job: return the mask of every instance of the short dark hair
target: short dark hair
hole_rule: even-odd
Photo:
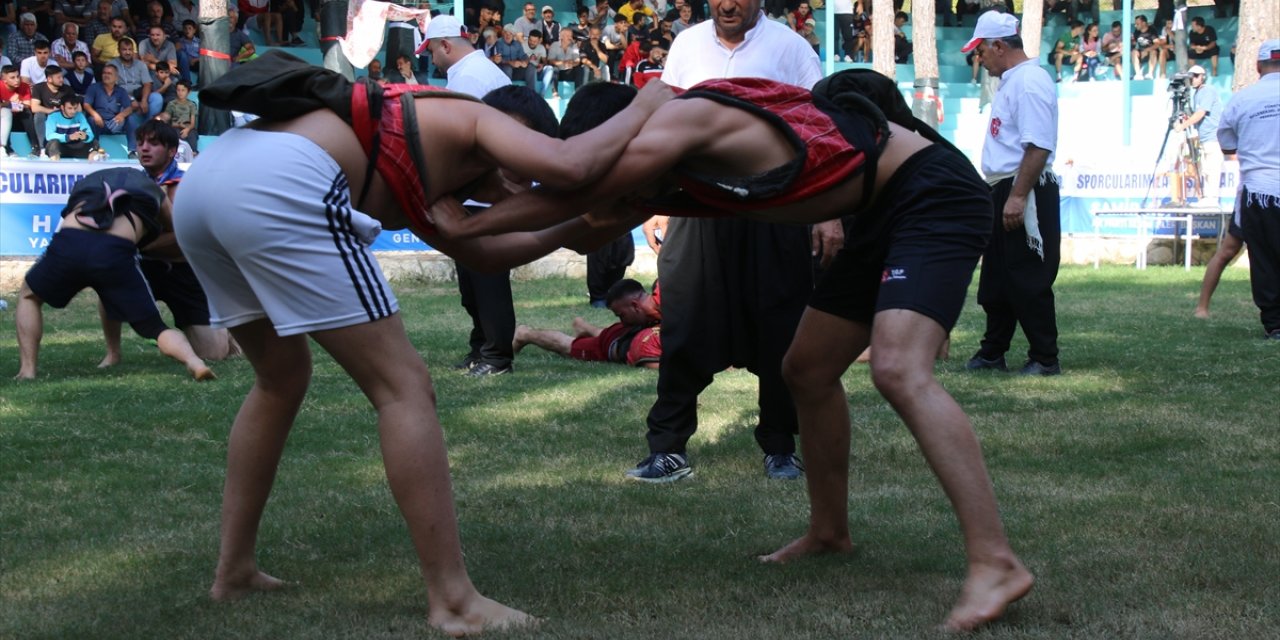
[[[160,143],[167,149],[177,149],[179,145],[179,134],[175,128],[162,120],[151,119],[138,126],[135,133],[135,140],[139,142],[152,141]]]
[[[1121,21],[1115,20],[1111,25],[1112,28],[1123,27],[1123,25]]]
[[[600,125],[627,107],[636,96],[637,90],[631,86],[614,83],[591,83],[576,91],[570,101],[561,120],[560,127],[560,137],[567,138],[590,130]]]
[[[78,51],[73,52],[72,56],[72,60],[74,60],[78,57],[82,57],[88,60],[88,55],[82,51],[76,50]]]
[[[528,37],[532,37],[536,36],[539,38],[543,38],[543,32],[539,29],[534,29],[529,32]]]
[[[60,75],[63,73],[63,69],[59,65],[55,64],[47,65],[44,71],[46,76],[55,75]]]
[[[62,102],[63,105],[79,105],[83,104],[83,100],[80,95],[76,94],[71,94],[63,99]]]
[[[1024,48],[1024,44],[1021,36],[1019,35],[1006,36],[1008,37],[995,38],[992,40],[998,40],[1003,42],[1011,48],[1020,50]]]
[[[47,40],[41,39],[35,42],[33,46],[33,50],[37,51],[50,49],[50,44]]]
[[[622,22],[629,22],[628,18],[624,15],[620,14],[616,14],[614,21],[615,23]]]
[[[2,67],[0,67],[0,75],[19,72],[19,66],[11,64],[9,65],[5,65]]]
[[[557,137],[559,127],[554,114],[546,100],[529,87],[517,85],[507,85],[493,90],[484,96],[483,102],[489,106],[521,120],[531,129],[552,138]]]
[[[1204,26],[1206,25],[1204,18],[1199,16],[1191,18],[1191,22],[1193,25]]]
[[[906,12],[902,11],[895,12],[895,19],[900,18],[905,21],[909,21],[910,17]]]
[[[607,306],[611,306],[615,302],[638,295],[643,295],[647,293],[643,285],[634,279],[622,279],[611,286],[607,291],[605,301]]]
[[[191,91],[192,86],[191,82],[185,78],[177,81],[176,86],[180,87],[184,87]]]
[[[1077,19],[1069,21],[1069,27],[1072,29],[1078,28],[1082,28],[1085,26],[1083,22]]]

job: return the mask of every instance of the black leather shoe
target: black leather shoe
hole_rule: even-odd
[[[1048,376],[1059,375],[1062,373],[1060,363],[1056,362],[1049,365],[1044,364],[1034,360],[1028,360],[1020,370],[1019,374],[1024,376],[1033,375]]]
[[[513,369],[512,365],[498,366],[488,363],[481,362],[476,364],[467,371],[464,375],[470,377],[478,378],[483,377],[489,377],[512,373]]]
[[[975,354],[965,365],[966,370],[972,371],[989,370],[1008,371],[1006,362],[1004,356],[999,356],[993,359],[988,359],[981,356],[981,354]]]

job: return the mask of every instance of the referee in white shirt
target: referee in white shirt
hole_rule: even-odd
[[[802,476],[801,460],[795,455],[798,424],[793,401],[780,372],[782,360],[812,291],[811,242],[805,227],[767,224],[738,218],[671,218],[658,263],[663,299],[663,350],[657,386],[658,397],[647,418],[649,455],[625,475],[636,480],[654,483],[669,482],[691,475],[685,446],[697,428],[697,397],[712,381],[714,375],[730,366],[744,367],[758,377],[759,416],[754,435],[764,455],[764,469],[768,478],[794,479]],[[705,80],[730,77],[760,77],[810,88],[822,77],[819,59],[805,40],[792,29],[763,17],[760,0],[718,0],[711,4],[713,19],[685,29],[672,45],[661,80],[672,86],[687,88]],[[844,241],[838,220],[821,226],[825,254],[833,257]]]
[[[1280,39],[1270,39],[1261,44],[1257,58],[1258,81],[1236,93],[1225,107],[1218,129],[1218,139],[1224,154],[1234,154],[1238,157],[1241,187],[1237,202],[1236,215],[1249,250],[1251,284],[1254,301],[1259,308],[1266,338],[1280,341]]]
[[[1059,270],[1061,233],[1059,187],[1051,168],[1057,137],[1057,96],[1054,82],[1036,59],[1028,59],[1018,32],[1018,20],[1013,14],[987,12],[979,18],[972,38],[962,51],[978,50],[984,69],[1002,81],[994,100],[982,153],[982,171],[991,185],[995,215],[991,239],[983,257],[977,297],[987,316],[986,330],[979,351],[966,363],[969,370],[993,369],[1006,370],[1005,356],[1018,324],[1029,342],[1028,359],[1019,372],[1025,375],[1060,375],[1055,304],[1052,288]]]

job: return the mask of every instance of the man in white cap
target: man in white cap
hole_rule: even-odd
[[[1193,127],[1199,139],[1200,151],[1200,164],[1199,169],[1202,185],[1202,202],[1216,208],[1218,204],[1221,169],[1223,158],[1217,135],[1222,109],[1222,105],[1217,90],[1206,83],[1206,70],[1199,65],[1193,65],[1188,70],[1190,87],[1194,92],[1191,98],[1192,111],[1191,115],[1175,123],[1175,129],[1181,132]]]
[[[1058,356],[1056,316],[1052,286],[1058,273],[1060,258],[1059,186],[1051,168],[1057,137],[1057,96],[1054,82],[1038,63],[1025,54],[1015,15],[988,11],[979,18],[972,38],[961,51],[977,51],[985,70],[1002,80],[992,107],[982,154],[982,170],[991,186],[995,215],[992,236],[983,257],[977,298],[987,315],[986,329],[979,351],[966,363],[967,370],[1007,370],[1005,355],[1018,324],[1029,341],[1028,359],[1019,372],[1024,375],[1058,375],[1061,371]]]
[[[510,79],[480,51],[475,48],[467,36],[466,28],[454,16],[442,15],[433,18],[428,25],[425,34],[425,41],[418,53],[430,52],[433,64],[446,72],[448,89],[480,99],[491,90],[510,84]]]
[[[1280,39],[1268,39],[1261,44],[1256,63],[1260,78],[1256,83],[1238,91],[1224,109],[1218,132],[1218,139],[1225,154],[1234,154],[1238,157],[1241,187],[1237,203],[1236,216],[1249,248],[1251,284],[1254,301],[1260,310],[1264,331],[1268,339],[1280,342]]]
[[[454,366],[473,378],[511,373],[514,354],[511,344],[514,338],[516,323],[509,271],[482,273],[457,263],[456,268],[461,302],[472,320],[468,354]],[[436,16],[427,26],[425,47],[431,51],[433,63],[447,72],[447,89],[482,99],[491,90],[510,85],[511,80],[484,52],[473,47],[465,34],[464,28],[453,16]]]

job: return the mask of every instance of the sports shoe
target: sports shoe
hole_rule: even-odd
[[[1266,336],[1267,339],[1275,341],[1280,341],[1280,329],[1269,332]]]
[[[666,483],[675,481],[691,475],[693,471],[684,455],[671,453],[655,453],[647,457],[638,464],[636,468],[627,471],[625,476],[633,480],[650,483]]]
[[[974,355],[965,365],[966,370],[972,371],[985,370],[989,370],[1007,371],[1008,369],[1004,356],[999,356],[993,359],[984,358],[980,353]]]
[[[1061,375],[1061,370],[1060,363],[1056,362],[1052,364],[1047,365],[1034,360],[1028,360],[1019,371],[1019,375],[1027,376],[1034,375],[1046,376]]]
[[[499,366],[484,362],[476,363],[476,364],[463,374],[468,377],[476,378],[497,376],[513,372],[513,366],[509,364],[505,366]]]
[[[460,371],[468,371],[474,367],[475,367],[478,362],[473,356],[467,356],[467,357],[453,365],[449,368]]]
[[[788,454],[773,454],[764,456],[764,464],[766,476],[771,479],[794,480],[803,476],[804,468],[801,459],[793,453]]]

